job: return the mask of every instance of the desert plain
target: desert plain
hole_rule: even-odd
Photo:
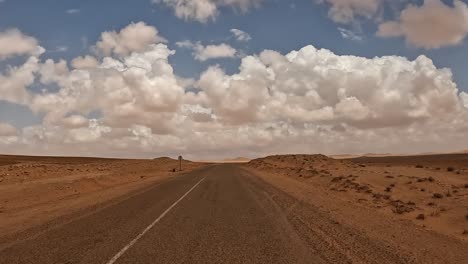
[[[167,157],[157,158],[153,160],[136,160],[93,158],[64,157],[0,156],[0,233],[2,237],[46,223],[51,220],[58,217],[71,214],[92,206],[103,205],[107,202],[121,198],[179,174],[178,169],[179,165],[178,161]],[[206,165],[188,161],[184,161],[184,173]]]
[[[348,159],[335,159],[320,155],[300,155],[272,156],[251,161],[245,166],[267,181],[289,192],[294,193],[315,204],[320,204],[325,210],[334,211],[344,215],[346,211],[353,212],[363,208],[367,213],[355,216],[365,221],[373,222],[373,216],[382,216],[400,222],[410,224],[416,228],[420,228],[465,241],[468,240],[468,154],[447,154],[443,155],[368,157],[363,157]]]
[[[370,253],[375,245],[386,248],[396,256],[408,256],[404,262],[421,263],[462,263],[468,258],[468,154],[442,154],[436,155],[333,158],[322,155],[275,155],[248,161],[240,158],[227,162],[226,169],[235,168],[246,173],[260,182],[291,198],[293,202],[279,210],[286,220],[293,219],[313,232],[326,246],[317,250],[324,251],[334,247],[330,254],[339,252],[356,263],[367,263],[354,256]],[[216,168],[217,164],[213,162],[201,162],[183,161],[183,171],[178,170],[178,161],[170,158],[157,158],[152,160],[87,158],[8,156],[0,156],[0,251],[30,238],[46,231],[48,227],[70,223],[102,209],[139,194],[155,185],[204,169]],[[314,208],[314,215],[307,216],[302,208]],[[218,173],[214,177],[223,178],[223,174]],[[275,194],[267,198],[275,201]],[[314,222],[306,217],[317,217]]]

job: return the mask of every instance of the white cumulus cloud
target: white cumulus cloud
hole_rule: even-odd
[[[227,75],[219,68],[213,66],[201,75],[199,85],[206,95],[215,114],[228,122],[240,123],[247,122],[273,122],[277,121],[297,123],[305,123],[309,122],[343,124],[360,128],[373,128],[402,126],[430,119],[442,119],[449,115],[461,112],[456,85],[452,80],[452,73],[446,69],[437,69],[429,58],[421,56],[414,61],[394,56],[370,59],[351,56],[338,56],[327,50],[318,50],[312,46],[307,46],[298,51],[294,51],[284,56],[274,51],[264,51],[258,56],[250,56],[243,59],[240,68],[240,72],[231,76]]]
[[[165,38],[159,35],[159,31],[154,27],[150,26],[143,22],[136,23],[133,23],[124,28],[119,32],[114,31],[104,32],[101,35],[101,40],[97,42],[96,46],[98,50],[107,56],[112,54],[123,55],[127,55],[132,52],[136,51],[139,52],[144,50],[149,44],[164,43],[168,41]]]
[[[24,64],[18,67],[10,67],[6,73],[0,73],[0,100],[8,101],[9,102],[23,104],[27,104],[31,97],[30,93],[27,91],[27,87],[33,84],[35,79],[35,75],[39,69],[39,60],[35,57],[30,57]]]
[[[176,16],[179,18],[187,20],[193,20],[205,23],[210,20],[214,20],[219,14],[219,9],[223,7],[232,7],[244,12],[248,11],[252,7],[256,7],[260,5],[264,0],[151,0],[152,3],[157,4],[163,4],[173,9]]]
[[[17,129],[13,126],[7,123],[1,123],[0,121],[0,137],[5,137],[16,136],[17,134]]]
[[[399,19],[395,21],[390,21],[380,24],[377,35],[383,37],[404,37],[411,45],[428,49],[438,48],[460,44],[466,37],[468,33],[468,8],[466,4],[458,0],[454,0],[453,7],[445,4],[439,0],[425,0],[422,6],[410,5],[402,11]]]
[[[9,29],[0,33],[0,61],[14,56],[23,55],[32,55],[37,56],[43,53],[44,49],[39,46],[38,42],[35,38],[26,35],[17,29]]]
[[[181,42],[177,42],[176,45],[181,48],[188,48],[193,50],[193,55],[196,60],[201,61],[205,61],[210,59],[223,58],[233,58],[236,56],[237,50],[228,44],[224,43],[219,44],[215,45],[209,45],[203,46],[200,42],[194,43],[187,41],[183,41]]]
[[[228,73],[218,66],[208,67],[197,79],[185,79],[176,75],[169,59],[176,53],[163,43],[153,43],[137,49],[126,49],[126,53],[113,51],[99,59],[84,56],[72,61],[73,69],[68,69],[66,60],[40,60],[32,55],[23,66],[13,67],[0,75],[0,99],[27,106],[34,112],[44,117],[43,123],[13,130],[10,125],[0,125],[0,147],[4,153],[17,153],[59,155],[70,154],[79,155],[145,157],[182,154],[190,158],[204,158],[243,155],[255,156],[276,153],[312,152],[331,153],[401,152],[451,151],[466,147],[459,144],[465,142],[468,131],[468,94],[460,91],[453,79],[450,69],[437,68],[427,56],[420,56],[414,60],[396,56],[368,58],[338,55],[329,50],[308,46],[283,54],[276,51],[266,50],[242,59],[238,71]],[[35,93],[27,88],[36,82],[45,85],[56,85],[59,89]],[[182,41],[179,46],[193,48],[198,44]]]
[[[69,113],[79,113],[86,114],[96,110],[103,112],[105,123],[120,127],[126,127],[134,124],[147,125],[157,131],[168,131],[172,129],[170,117],[175,113],[180,106],[184,90],[168,62],[168,57],[175,53],[162,44],[152,44],[142,52],[135,52],[121,59],[105,57],[102,63],[95,67],[89,67],[75,70],[64,74],[57,73],[55,79],[61,90],[57,93],[49,93],[37,95],[33,99],[31,107],[34,111],[46,114],[45,120],[50,123],[56,123]],[[75,117],[68,119],[70,124],[75,124],[82,119]]]
[[[99,63],[97,59],[95,57],[88,55],[84,56],[80,56],[73,59],[71,63],[74,68],[76,69],[80,69],[93,68],[97,67]]]
[[[460,97],[464,106],[464,107],[468,109],[468,93],[464,92],[463,91],[460,95]]]
[[[318,3],[325,3],[330,6],[329,17],[335,22],[345,24],[349,24],[355,21],[356,19],[361,17],[369,19],[375,17],[378,13],[379,9],[384,1],[382,0],[317,0]]]

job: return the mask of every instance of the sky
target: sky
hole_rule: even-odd
[[[468,45],[468,7],[466,1],[452,0],[214,0],[60,0],[0,0],[0,153],[11,154],[124,157],[182,156],[193,159],[215,159],[240,156],[255,157],[273,154],[296,153],[316,153],[333,154],[450,152],[468,149]]]

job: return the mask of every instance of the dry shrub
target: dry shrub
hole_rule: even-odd
[[[425,219],[425,215],[424,214],[420,214],[415,218],[418,220],[424,220]]]
[[[402,202],[403,201],[396,200],[398,201],[393,201],[389,203],[395,208],[392,208],[392,211],[397,214],[401,214],[408,213],[414,211],[414,210],[413,206],[411,206]]]

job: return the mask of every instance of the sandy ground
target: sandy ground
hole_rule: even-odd
[[[438,155],[399,157],[367,157],[339,160],[320,155],[296,155],[274,156],[254,160],[244,165],[245,168],[259,176],[266,181],[303,200],[318,206],[342,219],[345,223],[355,226],[371,237],[382,237],[404,244],[418,243],[411,238],[412,230],[423,230],[437,233],[448,239],[454,239],[466,244],[468,251],[468,154],[454,154],[452,155]],[[392,223],[398,223],[407,230],[402,234],[398,227]],[[439,239],[433,243],[444,243]]]
[[[61,216],[92,206],[103,203],[167,178],[177,176],[179,172],[173,172],[173,168],[178,168],[178,161],[167,158],[160,158],[153,160],[135,160],[84,158],[28,157],[20,156],[0,156],[0,236],[4,236],[36,226]],[[183,166],[183,173],[205,166],[203,164],[184,161]]]
[[[295,200],[307,203],[326,215],[328,219],[333,219],[333,225],[322,237],[332,245],[338,245],[345,252],[357,234],[366,241],[376,241],[389,247],[396,256],[413,256],[415,263],[460,263],[456,261],[439,262],[445,255],[462,256],[468,249],[468,154],[384,157],[363,157],[351,159],[334,159],[321,155],[287,155],[262,158],[238,164],[264,181],[292,196]],[[127,195],[144,191],[145,187],[178,175],[174,170],[179,162],[168,158],[152,160],[132,160],[81,158],[61,158],[0,156],[0,240],[14,237],[18,232],[38,226],[68,215],[78,215],[81,210],[118,201]],[[295,202],[284,210],[295,214],[292,218],[302,220],[300,204]],[[184,162],[184,172],[195,170],[207,164]],[[339,230],[355,230],[348,234]],[[416,261],[422,259],[435,261],[427,262]]]

